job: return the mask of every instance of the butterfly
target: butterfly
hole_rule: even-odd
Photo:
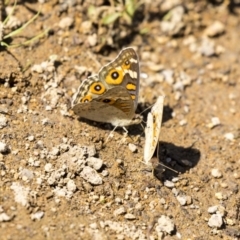
[[[138,56],[133,48],[129,47],[122,50],[114,60],[101,68],[97,74],[89,77],[82,82],[72,100],[72,109],[75,114],[87,119],[99,122],[111,123],[114,127],[121,126],[127,132],[124,126],[141,123],[142,117],[134,113],[138,104],[139,82],[139,77],[140,73]]]
[[[152,158],[159,140],[160,133],[161,129],[163,110],[164,98],[164,96],[159,96],[157,100],[151,109],[151,110],[148,114],[147,118],[147,122],[145,130],[145,138],[144,155],[143,159],[146,165],[150,165],[150,162]]]

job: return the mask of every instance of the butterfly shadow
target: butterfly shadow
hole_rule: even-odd
[[[158,165],[155,161],[155,167],[156,165],[158,166],[154,168],[154,175],[157,179],[162,180],[171,180],[175,177],[176,177],[180,174],[184,173],[197,165],[200,159],[201,155],[200,151],[192,146],[188,147],[177,146],[171,143],[165,142],[159,142],[160,146],[158,152],[156,151],[157,153],[158,159]],[[153,160],[156,161],[156,159]]]

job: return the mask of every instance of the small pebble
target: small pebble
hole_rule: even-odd
[[[28,141],[32,142],[33,140],[34,142],[35,138],[32,134],[31,136],[28,136]]]
[[[175,183],[179,181],[179,177],[174,177],[173,179],[172,177],[172,182]]]
[[[225,139],[232,141],[235,139],[233,138],[235,138],[233,133],[228,133],[224,134]]]
[[[225,31],[225,26],[220,21],[216,21],[213,23],[205,29],[204,33],[208,36],[211,37],[215,37],[224,33]]]
[[[187,120],[186,119],[182,119],[179,123],[180,126],[183,126],[187,124]]]
[[[208,213],[212,213],[210,214],[216,213],[217,209],[218,211],[218,206],[216,205],[214,206],[212,206],[208,208]]]
[[[202,43],[201,41],[201,45],[198,50],[199,52],[200,53],[205,56],[210,57],[214,55],[215,53],[216,55],[215,49],[215,45],[214,41],[211,40],[207,38],[203,38]]]
[[[223,200],[224,198],[223,194],[221,193],[223,192],[217,192],[216,194],[215,192],[215,197],[219,200]]]
[[[216,126],[220,125],[221,122],[220,121],[218,117],[213,117],[212,116],[211,121],[208,125],[207,123],[207,127],[211,129],[215,127]]]
[[[240,178],[240,174],[238,172],[234,172],[233,175],[233,176],[235,179],[239,179]]]
[[[98,171],[99,170],[101,169],[103,165],[103,161],[99,158],[93,157],[89,157],[87,160],[88,167],[89,166],[93,168]]]
[[[169,188],[173,188],[175,186],[174,183],[168,180],[166,180],[165,182],[164,180],[164,185]]]
[[[163,75],[164,79],[169,85],[173,85],[174,81],[173,77],[174,73],[174,71],[170,69],[166,69],[162,71],[161,74]]]
[[[0,142],[0,153],[7,153],[9,151],[9,147],[6,143],[2,142]]]
[[[13,218],[9,216],[5,213],[0,213],[0,222],[7,222],[11,220]]]
[[[32,171],[24,168],[24,169],[21,170],[21,175],[23,180],[26,181],[33,179],[34,175]]]
[[[219,214],[213,214],[210,218],[208,222],[208,226],[212,228],[220,228],[222,226],[223,222],[222,216]]]
[[[221,178],[222,176],[222,174],[220,170],[218,169],[212,169],[211,172],[212,176],[216,178]]]
[[[52,111],[52,107],[49,105],[48,104],[45,108],[46,111]]]
[[[103,177],[107,177],[109,174],[108,170],[103,170],[101,173]]]
[[[172,188],[172,194],[173,192],[174,196],[178,196],[179,192],[180,191],[175,188]]]
[[[1,129],[7,126],[7,118],[4,116],[0,115],[0,129]]]
[[[47,163],[44,167],[45,172],[49,172],[53,171],[53,167],[51,163]]]
[[[179,196],[181,195],[177,196],[177,199],[178,201],[182,206],[191,204],[192,202],[192,200],[190,196],[184,196],[186,195],[182,196]]]
[[[60,153],[60,151],[58,147],[53,147],[49,154],[54,156],[58,156]]]
[[[92,229],[97,229],[98,227],[97,223],[92,223],[88,226]]]
[[[135,215],[128,213],[126,214],[125,214],[124,218],[128,220],[132,220],[136,219]]]
[[[159,232],[168,232],[166,233],[170,234],[174,231],[175,227],[175,225],[172,220],[173,219],[171,219],[167,216],[162,215],[158,220],[157,224],[156,225],[156,231]]]
[[[75,182],[71,179],[67,182],[67,190],[73,192],[75,192],[77,189]]]
[[[31,215],[31,219],[34,220],[39,220],[44,216],[44,212],[40,211],[32,214]]]
[[[61,29],[69,28],[73,25],[74,21],[75,20],[71,17],[64,17],[64,18],[60,20],[59,24],[58,24]]]
[[[128,144],[129,149],[132,153],[136,153],[137,151],[137,146],[135,144],[129,143],[129,146]]]
[[[94,185],[101,185],[103,182],[101,176],[92,168],[88,166],[87,166],[85,167],[84,167],[80,174],[80,176],[88,182]]]
[[[113,212],[114,217],[115,216],[122,215],[126,213],[126,211],[124,207],[121,207],[117,209]]]
[[[160,198],[159,202],[163,205],[167,204],[166,203],[166,200],[164,198]]]
[[[235,225],[235,221],[232,219],[226,218],[226,224],[231,226]]]
[[[97,44],[98,40],[98,38],[97,34],[94,33],[94,34],[88,36],[87,39],[88,44],[92,47],[93,47]]]

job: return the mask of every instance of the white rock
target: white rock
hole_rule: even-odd
[[[67,183],[67,190],[73,192],[75,192],[77,188],[75,183],[71,178]]]
[[[224,134],[225,139],[232,141],[235,139],[233,138],[235,138],[233,133],[228,133]]]
[[[101,176],[92,168],[88,166],[87,166],[85,167],[84,167],[80,174],[80,176],[88,182],[94,185],[101,185],[103,182]]]
[[[52,111],[53,108],[51,107],[53,106],[47,105],[45,108],[46,111]]]
[[[101,173],[103,177],[107,177],[109,174],[109,173],[106,169],[101,172]]]
[[[174,83],[173,74],[174,76],[174,71],[170,69],[165,69],[167,70],[164,70],[160,73],[164,76],[164,80],[170,85],[172,85]]]
[[[44,216],[44,212],[40,211],[32,214],[31,215],[31,219],[34,220],[39,220]]]
[[[46,163],[48,164],[45,164],[44,168],[45,172],[49,172],[53,171],[53,167],[51,163]]]
[[[172,182],[175,183],[179,181],[179,177],[174,177],[173,179],[172,177]]]
[[[135,144],[129,143],[129,146],[128,144],[129,149],[132,153],[136,153],[137,151],[137,146]]]
[[[24,168],[24,169],[21,170],[21,174],[23,181],[25,177],[25,181],[28,180],[34,179],[33,178],[34,176],[32,171]]]
[[[225,26],[219,21],[215,21],[214,23],[207,27],[205,31],[204,32],[207,36],[212,37],[214,37],[224,33],[225,31]]]
[[[217,192],[216,194],[215,192],[215,197],[219,200],[225,199],[224,198],[223,193],[221,192]]]
[[[167,180],[165,181],[164,182],[164,186],[169,187],[167,188],[172,188],[176,185],[174,183],[168,180]]]
[[[96,45],[98,41],[98,37],[97,34],[94,33],[94,34],[88,36],[87,39],[88,44],[92,47]]]
[[[121,207],[117,209],[113,212],[114,217],[115,216],[122,215],[126,213],[126,211],[124,207]]]
[[[220,121],[218,117],[213,117],[212,116],[211,121],[208,125],[207,123],[207,127],[211,129],[215,127],[216,126],[220,125],[221,122]]]
[[[28,141],[29,141],[31,142],[35,140],[35,137],[31,135],[32,136],[28,136]]]
[[[125,214],[124,218],[128,220],[132,220],[136,219],[135,215],[131,214],[132,213],[128,213],[126,214]]]
[[[53,147],[51,151],[50,150],[50,154],[54,156],[58,156],[60,153],[60,151],[58,147]]]
[[[233,175],[234,178],[236,179],[240,179],[240,176],[238,172],[234,172]]]
[[[97,229],[98,227],[97,223],[92,223],[88,226],[92,229]]]
[[[26,206],[28,204],[28,200],[29,190],[30,192],[29,188],[27,188],[23,186],[19,183],[17,182],[13,182],[10,188],[11,189],[14,191],[15,197],[15,201],[18,203],[23,204],[21,205]]]
[[[173,223],[172,219],[169,218],[169,217],[162,215],[158,220],[158,222],[156,226],[156,231],[159,232],[168,232],[166,233],[170,234],[174,231],[175,227],[174,223]]]
[[[210,218],[208,222],[208,226],[212,228],[220,228],[222,226],[223,222],[222,216],[219,214],[213,214]]]
[[[86,147],[83,146],[84,149],[85,147],[86,154],[90,157],[97,155],[96,154],[96,149],[94,145],[90,146],[84,146]]]
[[[95,169],[96,170],[100,170],[103,165],[103,162],[100,158],[90,157],[87,159],[88,166],[89,166]]]
[[[43,69],[41,65],[40,64],[36,64],[32,66],[31,71],[33,72],[40,73],[38,74],[43,73]]]
[[[0,115],[0,129],[1,129],[7,126],[7,118],[4,116]]]
[[[192,200],[190,196],[186,196],[184,195],[180,196],[180,195],[176,197],[178,201],[182,206],[191,204]]]
[[[222,174],[220,170],[218,169],[212,169],[211,172],[212,176],[216,178],[221,178],[222,176]]]
[[[198,50],[199,52],[200,53],[205,56],[209,57],[214,55],[215,53],[216,55],[215,49],[215,45],[214,41],[211,40],[207,38],[203,38],[202,43],[201,41],[201,45]]]
[[[218,211],[218,206],[216,205],[214,206],[212,206],[208,208],[208,213],[212,213],[210,214],[216,213],[217,209]]]
[[[2,142],[0,142],[0,153],[7,153],[9,151],[9,147],[6,143]]]
[[[69,28],[73,25],[74,21],[75,20],[71,17],[64,17],[64,18],[60,20],[59,24],[58,24],[61,29]]]
[[[186,119],[182,119],[179,123],[180,126],[183,126],[187,124],[187,120]]]
[[[0,213],[0,222],[6,222],[11,220],[12,218],[13,217],[9,217],[6,213]]]

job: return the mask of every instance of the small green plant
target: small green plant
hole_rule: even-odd
[[[88,13],[90,17],[94,15],[99,17],[99,15],[102,15],[101,22],[104,25],[110,25],[114,23],[118,20],[120,19],[124,20],[127,24],[131,24],[135,13],[139,6],[143,4],[143,1],[133,0],[125,0],[118,1],[110,0],[110,6],[104,6],[96,8],[94,6],[90,6],[88,10]]]
[[[7,44],[7,40],[15,36],[20,33],[30,24],[39,16],[40,12],[40,9],[35,16],[34,16],[28,21],[20,27],[5,35],[4,34],[4,30],[6,27],[7,23],[13,14],[17,4],[17,0],[15,0],[14,3],[13,8],[11,12],[6,18],[4,21],[0,21],[0,46],[6,47],[8,48],[13,47],[17,47],[30,44],[32,42],[35,40],[40,38],[47,33],[48,29],[47,30],[28,40],[24,42],[16,44]],[[0,6],[3,7],[3,4]]]

